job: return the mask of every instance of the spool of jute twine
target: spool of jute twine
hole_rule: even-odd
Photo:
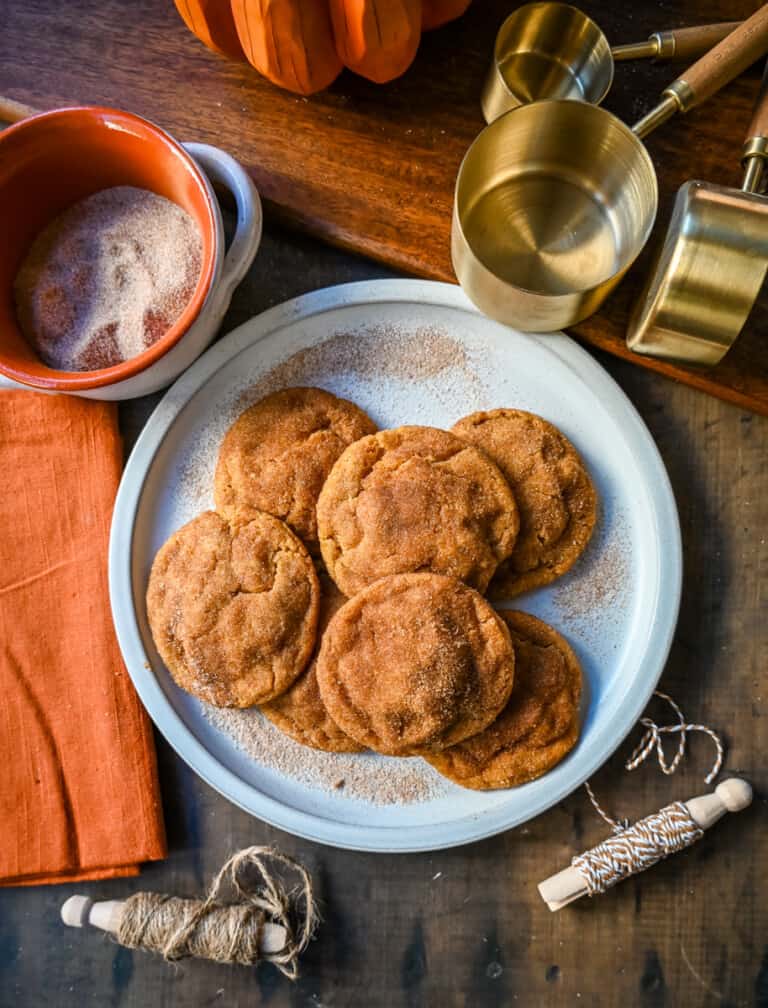
[[[295,981],[298,975],[298,960],[314,934],[319,918],[310,875],[301,864],[272,847],[252,846],[233,855],[217,873],[205,898],[198,900],[147,892],[136,893],[125,901],[96,903],[84,896],[71,897],[61,910],[64,923],[80,927],[86,922],[113,933],[119,943],[127,947],[144,949],[158,953],[171,962],[191,956],[229,964],[254,965],[263,961],[272,963],[287,977]],[[288,886],[292,875],[295,884]]]

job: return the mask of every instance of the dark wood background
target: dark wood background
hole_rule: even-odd
[[[223,146],[249,167],[268,202],[268,212],[338,245],[361,252],[402,271],[432,278],[454,280],[449,257],[449,232],[454,179],[463,154],[482,126],[479,95],[496,31],[515,3],[510,0],[476,0],[460,21],[425,36],[414,64],[402,78],[383,88],[345,71],[328,91],[306,100],[273,87],[245,64],[224,60],[204,48],[186,29],[169,0],[0,0],[0,93],[43,109],[77,102],[116,105],[153,119],[183,140],[196,139]],[[660,178],[660,209],[656,232],[646,252],[598,315],[575,328],[578,335],[597,346],[758,411],[768,414],[768,296],[764,291],[738,344],[714,370],[699,371],[632,354],[624,344],[628,313],[667,225],[673,194],[691,176],[735,187],[741,183],[740,153],[760,78],[757,66],[704,107],[668,123],[647,141]],[[582,7],[596,19],[613,43],[642,40],[656,29],[744,17],[759,7],[759,0],[645,0],[641,3],[583,0]],[[615,84],[604,105],[630,123],[647,110],[682,66],[648,61],[617,65]]]
[[[0,1006],[138,1008],[265,1005],[273,1008],[463,1008],[570,1006],[665,1008],[715,1006],[768,1008],[768,838],[765,799],[768,777],[766,585],[768,581],[768,421],[612,358],[597,355],[636,404],[659,444],[678,499],[685,551],[685,582],[679,631],[662,685],[678,699],[688,717],[720,728],[728,743],[726,769],[749,777],[759,792],[752,809],[723,821],[696,846],[594,901],[585,900],[553,916],[537,895],[536,884],[607,833],[581,790],[522,828],[467,847],[432,854],[389,856],[338,851],[290,837],[247,816],[208,788],[158,739],[165,813],[172,847],[168,861],[148,867],[139,879],[90,884],[86,890],[101,898],[123,898],[140,888],[190,895],[201,893],[228,853],[252,843],[274,843],[305,862],[312,871],[323,905],[324,922],[303,963],[303,977],[293,986],[269,966],[256,970],[188,961],[172,967],[147,954],[128,952],[93,930],[72,931],[59,924],[59,906],[78,885],[0,890]],[[380,267],[272,228],[248,277],[236,295],[224,332],[272,304],[319,286],[388,274]],[[636,817],[706,790],[702,780],[712,760],[707,740],[694,738],[686,765],[671,780],[649,765],[630,776],[621,770],[621,752],[593,781],[600,796],[616,814]],[[121,423],[130,446],[158,397],[124,405]]]
[[[723,821],[699,845],[606,895],[551,915],[538,896],[535,884],[606,834],[581,791],[522,828],[477,844],[431,855],[384,856],[338,851],[292,838],[250,818],[208,788],[158,739],[164,805],[172,850],[166,862],[147,867],[140,879],[91,884],[87,890],[99,898],[121,898],[141,888],[191,895],[201,893],[227,854],[250,843],[275,843],[310,866],[323,904],[324,924],[304,960],[302,979],[292,986],[270,967],[253,970],[195,962],[169,966],[147,954],[129,952],[93,931],[69,931],[59,923],[59,905],[82,885],[0,890],[0,1005],[56,1008],[267,1005],[276,1008],[571,1006],[666,1008],[723,1005],[768,1008],[768,910],[766,906],[768,768],[766,587],[768,583],[768,421],[599,353],[598,357],[631,397],[657,440],[678,498],[685,551],[685,582],[679,629],[662,685],[678,699],[687,715],[722,730],[728,744],[726,768],[751,779],[759,794],[751,810]],[[165,122],[182,137],[220,141],[227,112],[237,113],[242,150],[267,149],[280,138],[246,83],[246,71],[216,59],[186,34],[167,0],[104,1],[0,0],[0,92],[48,106],[70,100],[115,102]],[[380,191],[352,185],[349,197],[362,203],[381,194],[396,210],[373,221],[371,232],[410,250],[400,265],[415,272],[434,239],[431,227],[409,230],[417,209],[442,225],[450,203],[440,193],[418,208],[398,196],[398,184],[410,174],[427,184],[447,156],[440,130],[451,130],[466,145],[473,129],[454,108],[474,108],[476,94],[458,95],[447,71],[480,66],[476,41],[457,25],[428,39],[424,58],[448,61],[435,79],[439,120],[427,122],[412,75],[384,93],[347,77],[314,104],[281,95],[279,105],[295,126],[297,160],[282,163],[283,178],[308,205],[334,209],[338,227],[328,235],[338,244],[352,244],[334,200],[334,150],[364,166],[371,150],[352,146],[347,123],[372,109],[408,138],[410,159],[383,164]],[[389,274],[387,270],[272,226],[251,272],[235,297],[224,332],[272,304],[319,286]],[[689,759],[676,777],[668,780],[650,765],[629,776],[621,770],[621,752],[593,781],[607,808],[634,818],[701,791],[711,755],[706,740],[693,739]],[[715,106],[716,115],[698,113],[659,136],[655,153],[667,157],[679,143],[688,158],[668,175],[669,193],[689,174],[735,182],[739,171],[721,172],[718,160],[744,127]],[[665,2],[615,6],[603,19],[615,41],[638,37],[660,25],[745,13],[746,2]],[[314,141],[307,108],[315,120],[327,119],[339,148],[324,147],[326,177],[301,188],[297,164]],[[738,352],[754,369],[744,381],[765,380],[768,364],[758,324]],[[124,405],[121,420],[129,448],[159,397]],[[501,5],[475,0],[472,23],[490,40]],[[667,71],[652,66],[621,69],[631,82],[663,85]],[[745,125],[754,78],[734,87]],[[616,106],[632,114],[640,109],[619,91]],[[122,27],[105,36],[104,18]],[[618,297],[615,320],[627,304]]]

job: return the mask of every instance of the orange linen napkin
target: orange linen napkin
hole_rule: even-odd
[[[32,884],[133,875],[142,861],[163,858],[166,849],[151,727],[123,666],[111,621],[107,580],[107,555],[110,519],[123,461],[115,405],[67,397],[8,391],[0,393],[0,767],[0,885]]]

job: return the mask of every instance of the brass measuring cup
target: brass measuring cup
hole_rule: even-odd
[[[656,32],[645,42],[611,47],[599,26],[578,8],[561,2],[534,2],[518,8],[503,23],[497,35],[492,63],[483,86],[481,103],[485,120],[489,123],[511,108],[537,100],[556,98],[578,99],[599,105],[611,87],[614,71],[614,61],[650,57],[685,60],[694,58],[708,51],[737,27],[739,21]]]
[[[575,100],[548,100],[518,107],[486,126],[467,151],[459,170],[455,190],[451,238],[452,262],[459,282],[472,301],[488,316],[527,331],[548,332],[575,324],[595,312],[642,250],[652,230],[658,203],[657,179],[652,161],[640,138],[676,113],[699,105],[768,51],[768,3],[664,90],[661,103],[631,129],[604,108]]]
[[[744,173],[741,191],[691,180],[679,189],[667,235],[647,285],[637,302],[627,333],[627,345],[638,353],[710,366],[719,362],[739,335],[764,281],[768,264],[768,198],[759,195],[768,153],[768,69],[767,65],[743,150]]]

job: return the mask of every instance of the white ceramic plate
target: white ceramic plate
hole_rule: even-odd
[[[681,550],[677,512],[666,472],[650,434],[621,390],[591,357],[565,335],[534,337],[511,330],[478,314],[457,286],[410,280],[387,280],[332,287],[290,301],[247,322],[206,352],[171,388],[148,422],[126,466],[115,508],[110,549],[110,591],[115,624],[124,658],[142,702],[166,739],[203,779],[248,812],[294,834],[336,846],[373,851],[419,851],[457,845],[495,834],[528,820],[568,795],[606,760],[637,721],[665,664],[677,619],[681,581]],[[476,409],[511,406],[533,410],[557,424],[579,448],[598,486],[602,508],[593,542],[577,566],[555,584],[518,599],[514,604],[548,620],[568,636],[582,661],[586,682],[581,739],[571,755],[545,777],[513,790],[474,793],[446,783],[428,801],[380,806],[339,791],[325,790],[249,757],[204,716],[201,705],[176,687],[156,653],[147,625],[144,596],[153,555],[169,534],[210,502],[211,475],[220,436],[254,390],[313,383],[356,400],[382,428],[417,422],[446,427]],[[346,759],[382,760],[374,755]]]

